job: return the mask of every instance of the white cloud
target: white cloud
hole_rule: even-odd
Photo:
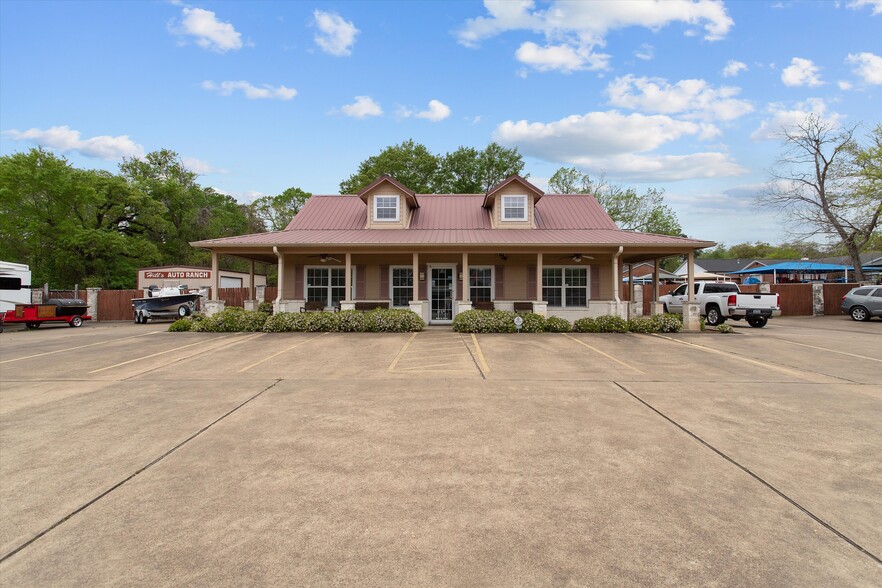
[[[485,0],[484,5],[488,14],[467,20],[457,33],[458,41],[465,46],[474,47],[484,40],[509,31],[527,31],[544,36],[546,44],[543,48],[532,42],[523,43],[517,51],[517,59],[543,71],[554,70],[568,72],[584,69],[607,69],[610,56],[595,52],[595,48],[604,46],[607,32],[635,26],[657,30],[672,23],[678,22],[704,28],[706,40],[714,41],[724,38],[734,23],[722,3],[715,0],[667,0],[663,2],[574,2],[558,0],[551,2],[547,8],[537,9],[533,0]],[[685,34],[694,34],[694,29],[688,29]]]
[[[848,8],[857,10],[862,8],[866,6],[871,7],[873,15],[878,15],[882,14],[882,0],[851,0],[847,5]]]
[[[648,61],[654,59],[654,47],[650,44],[643,43],[639,49],[634,52],[635,57],[642,60]]]
[[[565,73],[581,70],[589,70],[608,69],[609,55],[591,52],[587,47],[575,47],[565,44],[540,46],[532,42],[525,42],[518,49],[515,55],[518,61],[530,66],[539,71],[552,71],[556,70]]]
[[[715,88],[704,80],[698,79],[682,80],[673,85],[660,78],[636,77],[629,75],[614,79],[608,86],[606,91],[610,98],[610,105],[663,114],[683,113],[688,118],[699,118],[707,120],[733,120],[752,111],[753,107],[748,101],[735,98],[740,92],[740,88],[727,86]]]
[[[724,77],[733,77],[737,76],[740,72],[745,71],[749,68],[745,63],[735,60],[729,60],[723,70],[722,73]]]
[[[175,34],[192,36],[200,47],[222,53],[231,50],[239,50],[243,45],[240,33],[236,31],[232,24],[219,21],[214,12],[198,8],[185,7],[182,11],[183,18],[179,26],[170,26],[170,31]]]
[[[315,9],[313,13],[316,25],[320,32],[314,36],[314,40],[324,52],[337,56],[350,56],[352,46],[359,31],[352,22],[345,21],[340,15]]]
[[[294,98],[297,94],[297,89],[281,86],[275,87],[265,84],[260,87],[255,86],[248,82],[243,80],[235,81],[225,81],[218,83],[208,80],[202,82],[201,87],[208,91],[213,91],[224,96],[229,96],[235,91],[240,91],[249,99],[267,99],[290,100]]]
[[[819,69],[811,60],[795,57],[791,61],[791,65],[782,70],[781,79],[786,86],[808,86],[812,87],[822,85],[819,73]]]
[[[769,140],[780,140],[784,137],[783,130],[794,130],[798,124],[802,124],[811,113],[829,122],[838,125],[843,118],[841,114],[834,112],[827,113],[827,106],[824,100],[819,98],[811,98],[803,102],[796,103],[791,108],[779,103],[769,103],[767,110],[772,116],[768,119],[763,121],[757,129],[750,136],[754,141]]]
[[[14,129],[2,132],[15,140],[28,141],[32,143],[63,152],[77,152],[87,157],[109,160],[120,159],[124,157],[142,157],[145,152],[143,147],[130,139],[128,135],[112,136],[97,136],[87,139],[80,139],[80,132],[65,125],[53,127],[43,130],[34,128],[24,131],[19,131]]]
[[[846,91],[852,89],[852,83],[844,80],[839,80],[837,84],[840,90]]]
[[[685,155],[664,155],[647,153],[679,138],[691,136],[704,139],[718,135],[719,131],[713,125],[679,120],[663,115],[621,114],[617,110],[574,115],[548,123],[521,121],[506,121],[499,125],[493,135],[494,140],[508,146],[516,146],[526,155],[549,161],[573,164],[585,169],[639,181],[654,181],[717,177],[743,173],[744,169],[723,153],[696,153]]]
[[[882,84],[882,57],[868,52],[864,52],[857,54],[849,54],[847,58],[848,63],[856,65],[853,72],[861,78],[865,83],[875,85]]]
[[[342,106],[341,110],[345,115],[356,118],[363,118],[373,116],[379,116],[383,114],[382,107],[369,96],[356,96],[354,103]]]
[[[428,110],[420,112],[415,115],[417,118],[421,118],[429,120],[433,122],[438,122],[450,116],[451,110],[448,106],[438,100],[432,100],[429,101]]]
[[[222,168],[218,168],[205,161],[192,157],[184,157],[182,161],[186,169],[199,175],[220,174],[229,174],[228,170]]]

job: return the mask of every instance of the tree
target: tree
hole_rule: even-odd
[[[485,192],[501,181],[515,174],[521,174],[525,164],[521,155],[516,148],[507,149],[493,142],[480,153],[478,160],[482,183],[480,192]],[[526,173],[525,178],[530,176]]]
[[[341,194],[355,194],[382,175],[388,174],[407,187],[417,193],[427,193],[431,191],[434,179],[439,167],[439,159],[423,145],[416,143],[411,139],[386,148],[377,155],[370,157],[359,164],[358,171],[340,183]]]
[[[264,196],[255,200],[252,204],[255,216],[261,223],[265,231],[278,231],[284,230],[312,194],[294,186],[285,190],[282,194],[274,196]]]
[[[822,235],[841,243],[855,268],[854,275],[859,282],[864,279],[860,258],[860,253],[874,237],[882,212],[882,125],[877,125],[869,137],[868,145],[861,145],[855,137],[856,126],[841,128],[812,114],[794,129],[784,129],[784,150],[770,173],[770,180],[758,203],[776,210],[785,215],[793,233],[797,235],[810,236]]]
[[[607,213],[616,223],[620,229],[667,235],[681,236],[682,230],[675,212],[663,202],[664,189],[650,188],[641,196],[636,190],[619,185],[608,184],[603,176],[595,183],[587,174],[583,174],[575,168],[561,168],[555,172],[549,181],[549,188],[557,193],[568,194],[592,194]]]

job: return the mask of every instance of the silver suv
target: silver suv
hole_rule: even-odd
[[[853,320],[858,321],[865,321],[869,320],[874,316],[882,317],[882,286],[864,286],[850,290],[842,299],[841,311],[850,315]]]

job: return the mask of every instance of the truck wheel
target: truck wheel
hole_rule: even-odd
[[[747,321],[750,326],[756,328],[762,328],[767,324],[768,320],[766,317],[747,317]]]
[[[75,328],[80,327],[83,323],[83,319],[79,316],[73,316],[69,322],[69,326]]]
[[[850,314],[852,319],[856,321],[866,321],[870,320],[871,316],[867,309],[861,306],[855,306],[850,309]]]
[[[190,314],[190,310],[188,306],[184,305],[181,305],[178,309],[177,313],[180,318],[184,318]]]
[[[25,324],[26,328],[31,330],[39,328],[39,327],[41,323],[37,322],[28,322]]]
[[[710,326],[717,326],[726,321],[722,316],[719,309],[716,305],[711,305],[707,307],[706,324]]]

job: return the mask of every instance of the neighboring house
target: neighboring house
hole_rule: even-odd
[[[629,281],[632,273],[635,279],[635,283],[652,283],[655,269],[653,262],[639,262],[641,263],[628,264],[623,267],[623,281]],[[673,282],[682,280],[681,276],[663,269],[658,269],[658,279],[663,282]]]
[[[697,258],[694,265],[696,274],[709,273],[723,275],[750,269],[759,268],[785,263],[803,261],[817,264],[840,265],[851,265],[851,259],[847,256],[838,256],[825,258],[779,259],[775,258],[751,259],[723,259]],[[772,274],[742,274],[730,276],[734,279],[745,279],[749,276],[767,282],[780,281],[778,282],[831,281],[838,279],[844,279],[844,272],[814,271],[807,272]],[[882,268],[882,254],[878,252],[868,252],[860,255],[862,264],[866,271],[875,272],[880,270],[872,268]],[[687,265],[684,261],[674,272],[681,280],[685,278],[687,271]]]
[[[519,176],[513,176],[491,188],[486,194],[444,195],[416,194],[389,176],[382,176],[356,195],[311,197],[285,230],[195,242],[191,245],[211,250],[214,268],[220,254],[277,264],[279,283],[276,311],[297,311],[309,301],[330,308],[352,309],[360,302],[412,309],[430,323],[449,324],[457,313],[474,307],[503,309],[532,308],[534,312],[561,316],[571,320],[582,317],[626,313],[627,305],[619,299],[622,265],[678,255],[692,256],[695,250],[714,246],[712,242],[620,230],[591,195],[547,195]]]

